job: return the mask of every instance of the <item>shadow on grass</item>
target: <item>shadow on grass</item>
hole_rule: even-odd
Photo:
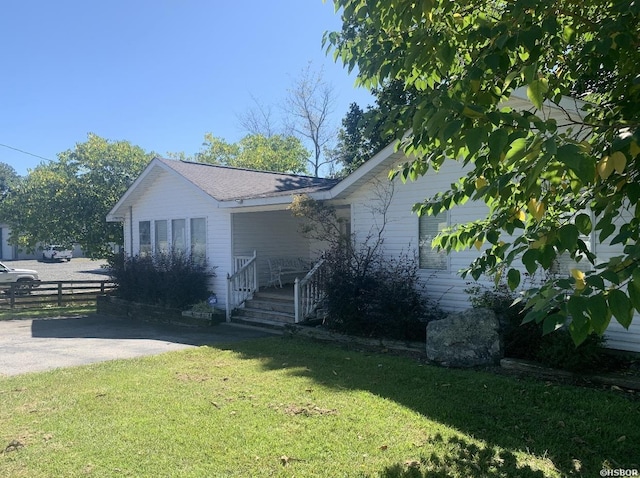
[[[419,460],[413,460],[403,463],[395,464],[384,469],[379,476],[383,478],[447,478],[452,476],[479,477],[489,478],[500,477],[544,478],[544,473],[539,470],[534,470],[527,465],[519,465],[516,456],[512,453],[504,450],[498,451],[488,446],[480,447],[476,445],[458,437],[451,437],[445,442],[441,435],[437,435],[430,441],[444,443],[449,450],[444,456],[433,453],[427,456],[421,456]]]
[[[447,369],[421,364],[414,360],[388,356],[363,350],[348,349],[297,338],[278,338],[264,341],[241,342],[223,347],[249,359],[258,359],[266,370],[287,370],[291,375],[308,377],[323,386],[335,389],[363,390],[405,406],[426,418],[449,426],[486,443],[486,450],[460,440],[451,443],[451,453],[446,457],[423,457],[432,467],[410,467],[400,464],[384,470],[383,477],[446,476],[449,466],[479,476],[542,476],[537,471],[518,468],[513,453],[518,451],[544,458],[563,476],[597,476],[605,463],[624,468],[639,468],[637,445],[640,441],[640,401],[611,392],[501,376],[481,371]]]

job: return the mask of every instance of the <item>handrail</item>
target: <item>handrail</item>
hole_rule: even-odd
[[[245,262],[243,266],[231,275],[227,274],[226,314],[226,321],[230,322],[231,318],[231,314],[233,310],[241,305],[258,290],[258,285],[256,261],[257,257],[255,250],[252,257]]]
[[[326,260],[322,257],[305,276],[303,279],[296,278],[294,282],[294,302],[295,324],[306,318],[313,312],[314,312],[325,296],[326,267],[323,267]]]

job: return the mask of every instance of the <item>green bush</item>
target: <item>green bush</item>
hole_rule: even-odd
[[[194,260],[189,256],[183,253],[173,251],[154,255],[135,256],[115,255],[109,261],[109,274],[117,286],[115,295],[123,299],[137,302],[174,308],[185,309],[190,305],[206,299],[210,294],[208,284],[209,278],[214,277],[216,273],[207,265],[206,261]]]
[[[417,261],[405,255],[395,258],[386,258],[379,248],[363,246],[358,249],[342,245],[331,250],[326,257],[328,269],[327,292],[328,328],[345,333],[369,337],[405,340],[425,340],[427,321],[443,317],[436,304],[428,304],[418,286]]]
[[[602,368],[603,364],[608,361],[603,358],[604,352],[603,347],[605,340],[604,338],[595,334],[590,334],[583,343],[576,347],[569,333],[566,329],[561,329],[550,334],[543,336],[536,358],[541,364],[551,367],[558,368],[574,372],[590,372]]]
[[[478,285],[474,285],[466,289],[473,307],[482,307],[492,309],[501,322],[504,351],[505,357],[530,360],[538,362],[546,366],[577,372],[591,371],[600,368],[607,363],[604,350],[605,339],[594,334],[590,335],[580,346],[576,347],[567,330],[562,329],[543,336],[542,323],[532,322],[521,324],[525,314],[523,302],[514,302],[517,297],[506,285],[502,283],[493,288]]]

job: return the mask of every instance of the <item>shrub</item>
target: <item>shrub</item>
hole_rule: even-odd
[[[137,302],[174,308],[185,309],[191,304],[207,299],[210,294],[208,287],[208,279],[215,276],[214,270],[208,267],[206,261],[194,260],[189,256],[180,252],[173,251],[154,255],[134,256],[115,255],[109,261],[109,271],[111,278],[117,285],[116,296],[123,299]]]
[[[588,337],[580,346],[576,347],[567,330],[562,329],[543,336],[542,323],[530,322],[522,325],[524,314],[524,303],[514,301],[517,297],[505,284],[501,283],[494,288],[479,285],[475,285],[466,289],[473,307],[483,307],[492,309],[501,322],[505,357],[536,361],[546,366],[577,372],[592,370],[600,367],[605,362],[603,346],[605,338],[593,334]]]
[[[370,337],[406,340],[425,340],[426,323],[430,320],[443,317],[436,305],[427,303],[418,287],[417,263],[414,258],[403,255],[397,258],[386,258],[379,248],[364,246],[357,249],[352,245],[335,246],[326,256],[328,268],[327,293],[327,302],[328,316],[326,323],[329,328],[345,333]]]
[[[605,340],[604,338],[595,334],[589,335],[585,341],[576,347],[569,333],[565,328],[554,332],[543,337],[536,357],[538,361],[544,365],[551,367],[558,368],[574,372],[587,372],[596,370],[601,368],[603,364],[603,356],[604,352],[603,347]]]

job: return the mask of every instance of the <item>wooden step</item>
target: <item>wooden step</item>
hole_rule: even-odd
[[[271,300],[260,298],[254,298],[245,302],[245,307],[267,311],[286,312],[284,313],[294,314],[295,312],[294,305],[292,300]]]
[[[295,317],[293,313],[289,313],[277,311],[254,308],[248,304],[243,308],[237,309],[234,315],[239,317],[248,318],[264,319],[286,323],[295,323]]]

